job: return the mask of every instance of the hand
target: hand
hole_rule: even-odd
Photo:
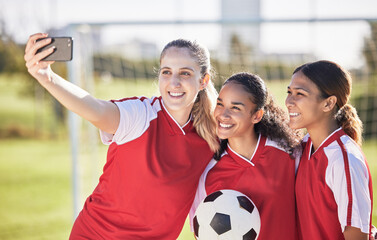
[[[52,69],[51,71],[50,65],[55,61],[40,61],[44,58],[50,54],[54,51],[54,47],[49,48],[41,52],[36,54],[37,50],[42,47],[50,43],[52,38],[48,38],[37,42],[38,39],[47,37],[48,35],[44,33],[38,33],[30,36],[25,49],[25,53],[24,58],[26,62],[26,66],[29,73],[41,83],[45,81],[51,81]]]
[[[369,240],[369,234],[361,232],[361,229],[359,228],[354,227],[350,226],[346,226],[344,232],[343,232],[345,240],[359,240],[363,239],[365,240]]]
[[[373,225],[372,224],[371,233],[370,240],[374,240],[377,239],[377,228]]]

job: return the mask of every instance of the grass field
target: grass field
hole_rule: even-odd
[[[0,140],[0,239],[8,240],[49,239],[67,239],[73,222],[71,179],[71,161],[70,148],[66,127],[62,127],[53,139],[48,133],[53,125],[51,118],[50,102],[45,101],[42,106],[36,104],[33,99],[18,95],[23,83],[14,79],[6,80],[0,75],[0,131],[5,134]],[[105,99],[114,98],[121,98],[126,96],[143,95],[150,96],[156,94],[156,86],[146,81],[128,83],[115,81],[110,83],[102,83],[94,91],[94,95]],[[90,158],[83,156],[83,166],[87,166],[94,174],[94,182],[98,181],[106,156],[106,147],[101,145],[95,150],[100,161],[93,164]],[[363,149],[368,160],[375,186],[377,186],[377,141],[369,141],[364,144]],[[277,83],[267,83],[271,91],[275,96],[278,102],[282,104],[288,82],[279,82]],[[194,239],[187,223],[178,239],[182,240]],[[44,121],[43,130],[39,131],[40,135],[35,137],[33,128],[40,119]],[[91,192],[94,184],[90,184],[85,191],[84,198]],[[377,225],[377,206],[373,213],[373,224]],[[374,188],[374,199],[377,199],[377,187]],[[17,137],[3,137],[15,133]],[[37,117],[38,111],[42,117]]]

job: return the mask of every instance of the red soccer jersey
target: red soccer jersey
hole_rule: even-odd
[[[258,239],[267,240],[273,239],[290,240],[294,240],[297,236],[295,214],[295,197],[294,190],[295,168],[295,162],[286,152],[279,148],[275,142],[270,140],[263,136],[259,136],[258,144],[255,152],[250,160],[241,156],[228,147],[225,153],[219,161],[212,160],[207,167],[200,179],[199,184],[194,203],[190,212],[190,216],[191,222],[198,205],[207,195],[218,190],[225,189],[231,189],[236,190],[248,196],[255,204],[260,214],[261,220],[261,227]]]
[[[190,120],[185,126],[180,127],[163,106],[161,98],[134,98],[115,101],[120,111],[120,123],[115,136],[101,132],[102,141],[111,144],[108,151],[107,161],[98,185],[94,191],[87,199],[83,209],[76,220],[69,239],[177,239],[182,228],[194,198],[199,178],[213,154],[205,140],[199,137]]]
[[[361,229],[362,232],[369,233],[371,225],[372,199],[372,188],[371,177],[366,160],[359,146],[340,128],[328,137],[312,155],[312,142],[308,135],[304,139],[304,149],[297,172],[296,183],[297,212],[301,239],[307,239],[309,235],[311,239],[315,240],[332,239],[344,239],[343,233],[345,226],[352,226]]]

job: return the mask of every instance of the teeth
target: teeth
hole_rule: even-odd
[[[176,97],[182,96],[184,93],[182,92],[177,93],[171,92],[170,91],[170,95]]]
[[[293,116],[298,116],[300,114],[298,113],[289,113],[289,115],[295,117]]]
[[[220,127],[225,128],[229,128],[233,125],[230,124],[227,124],[219,123]]]

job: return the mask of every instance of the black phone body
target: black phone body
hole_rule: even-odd
[[[51,43],[37,50],[37,54],[38,53],[55,45],[55,49],[51,54],[41,60],[44,61],[68,61],[72,60],[73,54],[73,41],[72,37],[49,37],[47,38],[51,38]],[[45,39],[46,38],[42,38],[37,40],[38,41]]]

